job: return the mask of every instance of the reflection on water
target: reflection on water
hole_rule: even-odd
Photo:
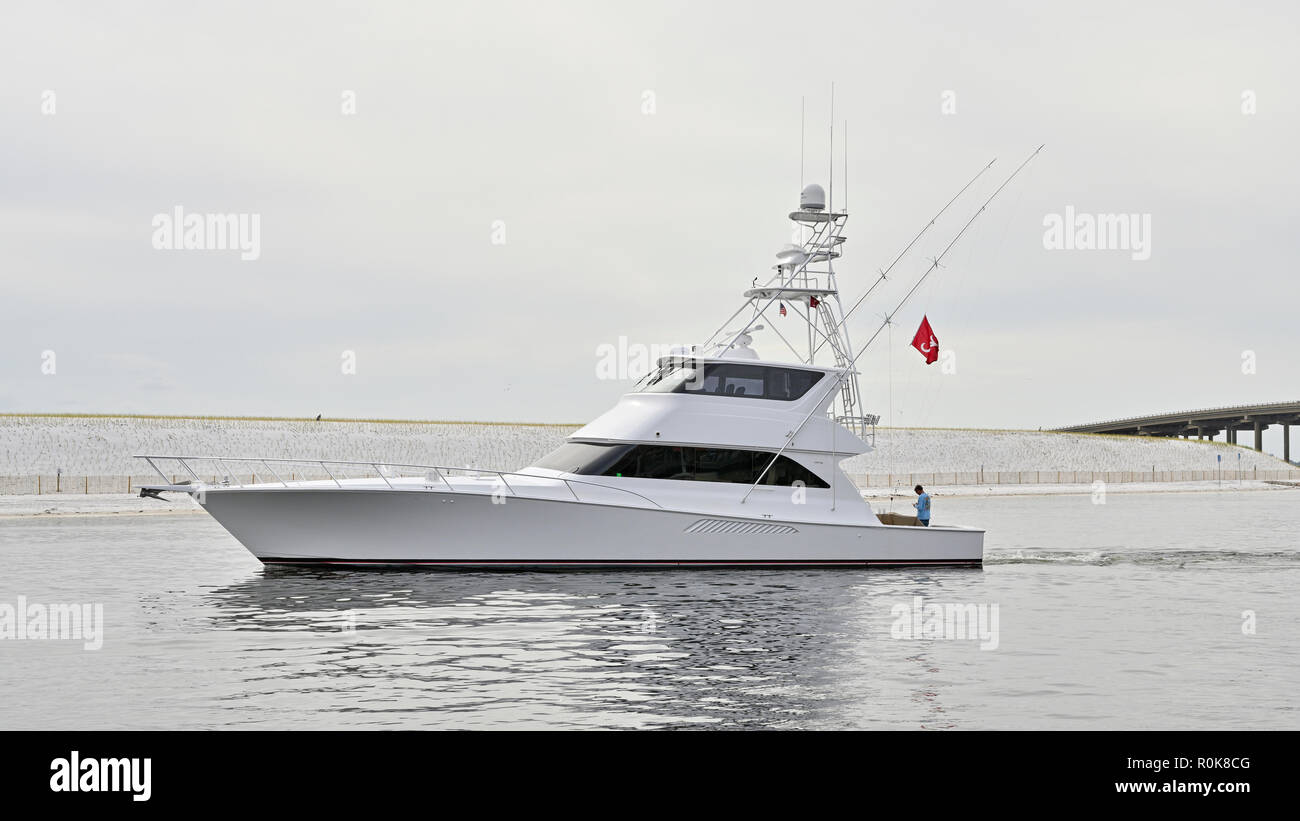
[[[301,678],[316,694],[327,688],[334,708],[367,717],[364,723],[401,725],[412,712],[436,711],[437,723],[454,726],[796,726],[825,700],[824,668],[847,630],[854,644],[889,641],[888,629],[872,630],[863,593],[892,593],[901,598],[930,587],[935,577],[955,570],[914,575],[861,573],[853,580],[836,571],[734,573],[730,571],[534,573],[343,572],[276,568],[208,593],[212,628],[276,636],[275,641],[256,641],[251,663],[267,668],[267,676],[251,676],[259,689],[232,697],[260,699]],[[401,685],[375,689],[374,679]]]
[[[1300,727],[1293,707],[1299,609],[1293,591],[1300,572],[1293,536],[1300,524],[1300,493],[1119,497],[1100,508],[1083,497],[937,500],[937,514],[990,528],[985,569],[759,571],[703,570],[552,573],[349,571],[262,567],[207,517],[39,519],[0,522],[1,600],[103,602],[107,621],[104,650],[89,653],[62,642],[0,642],[0,728],[129,727],[406,728],[597,727],[677,728]],[[999,647],[984,652],[974,640],[895,639],[896,608],[914,600],[999,607]],[[1244,610],[1258,613],[1259,632],[1249,637],[1240,630]]]

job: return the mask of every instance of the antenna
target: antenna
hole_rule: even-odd
[[[829,164],[828,177],[828,212],[834,214],[833,197],[833,138],[834,130],[833,126],[834,108],[834,83],[832,80],[830,94],[830,130],[829,135],[830,143],[828,153]]]
[[[844,125],[844,134],[843,138],[844,146],[844,162],[843,166],[844,180],[844,210],[847,214],[848,208],[848,176],[847,169],[848,147],[848,140],[847,119]]]
[[[805,172],[804,168],[805,150],[805,137],[806,129],[805,125],[806,119],[806,97],[801,97],[801,143],[800,166],[800,191],[804,186]]]

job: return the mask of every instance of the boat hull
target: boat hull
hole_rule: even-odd
[[[982,563],[984,531],[965,528],[840,524],[726,516],[696,512],[551,499],[500,497],[477,493],[322,488],[210,489],[201,502],[208,512],[262,562],[269,565],[404,566],[457,569],[522,568],[837,567],[935,565],[976,567]]]

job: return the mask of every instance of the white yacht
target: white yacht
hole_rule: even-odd
[[[164,482],[142,488],[142,496],[186,492],[265,564],[471,568],[771,567],[931,565],[981,565],[984,530],[946,525],[920,526],[912,518],[875,514],[839,463],[871,449],[877,417],[863,412],[855,363],[833,265],[842,253],[847,213],[828,208],[821,186],[804,188],[798,210],[790,214],[803,241],[783,248],[767,281],[744,291],[741,307],[709,339],[664,357],[612,409],[568,437],[558,449],[518,472],[374,463],[218,457],[144,456]],[[764,358],[753,348],[754,336],[767,329],[767,345],[781,345],[788,358]]]

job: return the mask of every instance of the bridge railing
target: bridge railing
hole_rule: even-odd
[[[1204,421],[1230,415],[1234,416],[1288,414],[1294,413],[1300,417],[1300,401],[1287,401],[1289,402],[1263,403],[1198,409],[1107,420],[1072,426],[1053,428],[1048,432],[1073,432],[1084,428],[1107,427],[1136,427],[1143,423],[1155,426],[1163,424],[1176,424],[1185,419],[1193,422],[1195,417],[1208,417]]]

